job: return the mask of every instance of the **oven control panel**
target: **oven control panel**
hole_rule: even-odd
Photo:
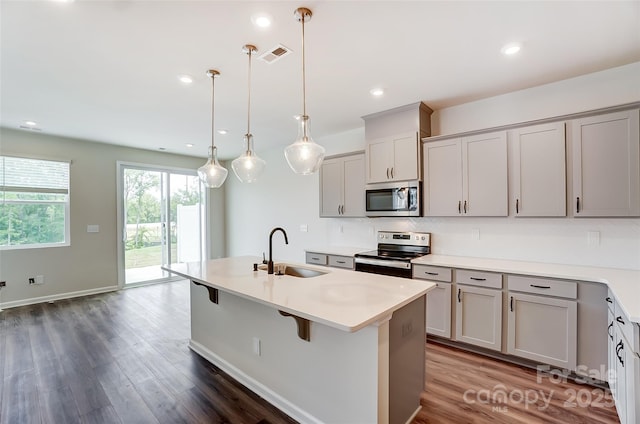
[[[431,233],[415,232],[400,232],[378,231],[378,243],[403,245],[420,246],[430,246]]]

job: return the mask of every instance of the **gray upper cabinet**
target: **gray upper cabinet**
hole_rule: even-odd
[[[510,164],[512,178],[510,182],[510,207],[516,217],[555,217],[566,216],[566,167],[565,126],[564,122],[557,122],[514,129],[509,132]]]
[[[320,217],[361,217],[365,216],[364,198],[365,162],[363,153],[325,159],[322,165],[320,175]]]
[[[423,148],[424,160],[424,194],[423,207],[425,216],[508,216],[507,169],[507,140],[505,131],[501,131],[447,140],[425,143]]]
[[[421,180],[421,138],[430,136],[431,128],[430,117],[433,111],[423,103],[419,102],[390,110],[364,116],[365,124],[366,154],[366,183],[377,183],[395,181]]]
[[[573,213],[574,217],[617,216],[640,216],[640,158],[639,109],[625,111],[577,119],[571,122],[573,171]]]
[[[402,135],[392,136],[374,140],[367,143],[367,182],[372,183],[409,180],[418,180],[420,175],[418,166],[419,140],[416,132]]]

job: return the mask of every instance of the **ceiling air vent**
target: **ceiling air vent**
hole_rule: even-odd
[[[280,44],[270,49],[258,57],[264,61],[270,64],[282,58],[291,53],[291,50],[284,46]]]

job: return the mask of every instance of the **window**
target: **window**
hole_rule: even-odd
[[[69,246],[69,162],[64,162],[32,159],[4,156],[0,156],[0,249],[12,249],[63,246]]]

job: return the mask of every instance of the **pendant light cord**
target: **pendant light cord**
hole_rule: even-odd
[[[212,121],[211,132],[211,148],[210,155],[213,159],[213,157],[215,150],[215,145],[214,141],[215,133],[215,127],[214,123],[215,109],[215,75],[211,75],[212,85],[212,105],[211,109],[212,111],[212,116],[211,123]]]
[[[248,58],[249,56],[248,63],[248,96],[247,119],[247,135],[250,134],[250,126],[251,104],[251,62],[252,52],[253,52],[252,48],[248,48],[247,52]],[[247,146],[247,150],[249,150],[249,146]]]
[[[304,30],[306,14],[302,12],[301,16],[302,28],[302,71],[303,93],[303,116],[307,116],[306,111],[306,86],[305,63],[305,32]]]

